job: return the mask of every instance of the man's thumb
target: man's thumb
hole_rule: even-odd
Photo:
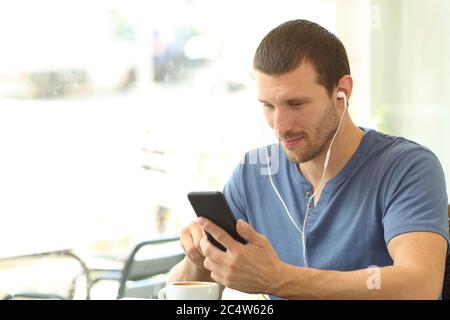
[[[251,243],[257,244],[262,236],[258,233],[256,232],[252,226],[241,219],[239,219],[237,223],[237,230],[240,236],[247,240]]]

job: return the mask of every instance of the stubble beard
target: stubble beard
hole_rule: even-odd
[[[313,128],[314,136],[312,137],[305,132],[303,135],[303,140],[300,146],[293,149],[287,149],[281,144],[288,160],[295,163],[302,163],[310,161],[320,155],[328,145],[338,127],[339,122],[339,118],[334,105],[330,104],[322,118],[318,121],[318,125]],[[289,139],[289,137],[297,137],[303,134],[295,134],[287,132],[282,138]]]

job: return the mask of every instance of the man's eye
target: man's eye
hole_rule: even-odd
[[[273,105],[265,104],[263,104],[263,107],[266,109],[273,109],[274,108]]]

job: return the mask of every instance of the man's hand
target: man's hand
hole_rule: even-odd
[[[199,225],[198,221],[194,221],[180,231],[180,244],[186,256],[182,261],[172,268],[172,269],[169,273],[167,282],[186,281],[215,281],[211,277],[211,273],[203,266],[205,258],[200,247],[200,242],[205,235],[203,228]],[[223,290],[223,286],[220,286],[220,295],[222,295]]]
[[[205,257],[204,263],[204,267],[211,271],[211,278],[225,286],[237,290],[249,293],[270,293],[276,286],[280,285],[279,279],[281,275],[281,269],[283,264],[279,259],[273,248],[266,237],[258,233],[248,224],[240,219],[237,224],[237,232],[250,243],[244,245],[236,241],[227,233],[222,229],[207,219],[199,218],[198,223],[228,250],[224,252],[217,248],[208,240],[206,236],[201,239],[200,243],[201,251]]]
[[[198,222],[198,220],[195,220],[186,227],[181,230],[180,235],[180,244],[185,254],[192,263],[198,268],[204,269],[203,264],[205,258],[201,250],[200,246],[200,242],[205,235],[204,231]]]

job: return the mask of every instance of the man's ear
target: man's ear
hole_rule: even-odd
[[[338,85],[338,90],[336,91],[341,91],[345,94],[347,99],[347,104],[350,99],[352,92],[353,84],[353,80],[351,76],[349,75],[345,75],[339,80]]]

